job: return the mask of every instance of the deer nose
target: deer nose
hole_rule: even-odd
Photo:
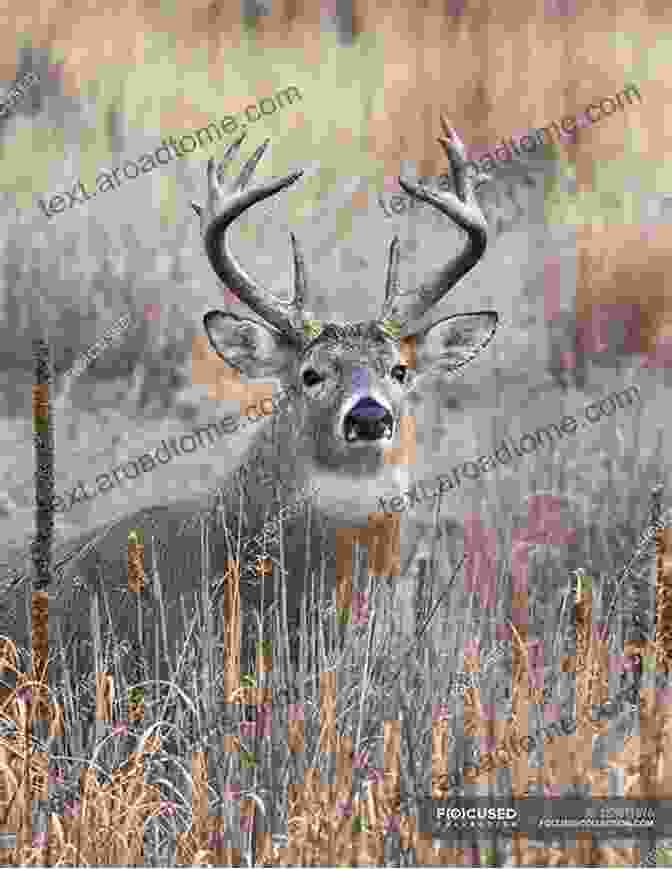
[[[359,400],[345,417],[343,424],[344,435],[347,442],[353,442],[357,440],[366,441],[372,441],[384,438],[392,440],[394,420],[390,411],[375,400],[367,397]]]

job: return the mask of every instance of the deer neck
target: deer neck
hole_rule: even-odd
[[[375,512],[380,498],[390,499],[401,495],[409,486],[408,465],[387,460],[354,462],[344,467],[314,460],[314,433],[302,434],[302,422],[291,407],[278,411],[263,424],[263,428],[247,450],[244,463],[246,484],[250,502],[264,504],[269,512],[273,513],[298,500],[310,501],[313,510],[329,524],[353,527],[367,526],[369,514]]]

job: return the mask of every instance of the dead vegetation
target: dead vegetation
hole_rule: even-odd
[[[616,609],[614,628],[605,634],[610,586],[636,541],[622,531],[622,545],[600,550],[599,582],[580,593],[559,562],[549,568],[564,584],[552,602],[555,622],[539,622],[538,588],[530,582],[529,624],[513,617],[505,559],[498,564],[495,610],[482,617],[475,590],[464,593],[461,574],[451,586],[446,565],[456,563],[437,521],[420,544],[432,551],[424,586],[431,602],[447,593],[424,635],[412,641],[396,636],[391,623],[395,604],[358,573],[353,590],[360,602],[338,645],[336,607],[319,612],[306,607],[296,660],[287,651],[287,627],[278,611],[252,621],[240,612],[235,563],[221,612],[211,613],[204,582],[201,611],[184,628],[184,655],[170,684],[152,678],[153,659],[138,662],[138,681],[127,683],[114,669],[119,656],[134,653],[98,634],[91,672],[65,674],[61,685],[49,685],[44,673],[46,611],[38,592],[34,599],[35,659],[6,640],[0,658],[6,684],[0,691],[0,830],[17,833],[17,847],[0,852],[0,861],[13,864],[129,864],[358,865],[373,861],[377,865],[625,865],[636,862],[638,847],[595,846],[589,836],[570,845],[471,841],[459,849],[439,848],[417,828],[415,811],[419,794],[447,795],[449,772],[461,765],[466,737],[481,739],[480,770],[464,777],[494,787],[497,769],[511,769],[511,794],[556,793],[588,786],[593,794],[607,793],[607,771],[592,768],[593,738],[609,736],[607,722],[592,720],[591,705],[613,695],[605,680],[613,665],[636,684],[640,700],[637,713],[619,706],[616,721],[626,730],[622,748],[608,756],[623,796],[668,796],[670,775],[670,691],[662,683],[672,653],[670,535],[659,533],[655,621],[645,637],[626,639],[633,603]],[[578,107],[621,86],[631,64],[629,50],[614,58],[602,5],[569,19],[540,22],[538,9],[476,10],[457,20],[444,15],[437,0],[418,24],[415,4],[385,10],[379,3],[354,3],[356,31],[381,33],[386,42],[382,99],[367,122],[389,175],[397,172],[401,152],[424,156],[420,171],[431,175],[436,106],[473,123],[484,146],[498,137]],[[96,365],[97,387],[123,369],[134,385],[122,394],[134,411],[181,385],[178,376],[193,339],[177,306],[163,307],[159,326],[142,322],[143,303],[168,281],[191,298],[183,263],[192,253],[185,237],[176,237],[167,275],[153,252],[168,246],[158,237],[132,253],[125,271],[126,244],[92,229],[61,250],[11,213],[4,261],[7,368],[28,369],[26,331],[38,306],[62,342],[62,368],[117,315],[118,298],[126,301],[141,329]],[[101,11],[22,9],[26,33],[39,24],[38,39],[61,41],[68,94],[97,75],[99,58],[87,49],[101,38]],[[613,450],[609,484],[594,483],[594,497],[605,504],[603,529],[642,524],[622,495],[648,492],[653,476],[634,448],[627,463]],[[267,44],[296,39],[295,54],[318,55],[317,9],[283,0],[260,29]],[[202,48],[213,29],[223,41],[210,52],[220,69],[226,40],[240,41],[234,6],[195,9],[186,4],[171,24]],[[624,122],[615,119],[564,150],[577,162],[578,187],[588,187],[595,167],[623,157]],[[646,128],[637,163],[654,166],[665,153],[664,75],[653,74],[640,124]],[[140,33],[161,28],[139,7],[105,20],[108,49],[142,66]],[[529,729],[530,712],[549,718],[568,712],[577,722],[575,733],[547,741],[540,768],[518,746]],[[484,683],[443,705],[441,690],[459,668],[476,671],[491,645],[505,638],[510,652]],[[650,21],[639,8],[611,9],[613,32],[650,32],[649,46],[659,39],[658,9],[650,4]],[[161,119],[164,130],[200,126],[204,113],[185,99]],[[510,537],[512,511],[529,481],[516,476],[512,492],[502,494],[495,510]],[[129,584],[139,590],[144,543],[129,546]],[[536,666],[538,634],[549,637],[553,654],[543,662],[543,710]],[[491,715],[493,688],[510,684],[509,714]],[[14,369],[5,384],[24,408],[26,391]],[[77,275],[48,297],[38,295],[58,273]],[[529,45],[542,42],[548,62],[529,63]],[[631,270],[618,261],[608,266],[631,288]],[[339,144],[352,138],[350,113],[336,135]],[[7,28],[5,59],[13,59],[15,34]],[[266,90],[250,76],[249,95]],[[48,827],[43,807],[31,801],[49,798]],[[50,653],[60,655],[59,639],[50,637]],[[191,47],[177,40],[187,65]],[[492,45],[504,45],[495,62]],[[661,314],[662,294],[651,311]],[[400,128],[409,138],[399,146]]]
[[[567,580],[557,595],[550,658],[532,621],[517,607],[508,618],[499,593],[494,626],[481,617],[475,604],[481,590],[464,588],[459,564],[446,581],[434,564],[424,592],[433,604],[414,638],[395,632],[394,607],[416,604],[391,598],[386,586],[359,570],[348,599],[319,610],[313,598],[304,608],[297,657],[288,652],[286,615],[281,607],[261,617],[241,611],[238,564],[230,561],[221,607],[211,611],[208,582],[202,581],[201,608],[184,627],[184,650],[170,684],[161,684],[152,673],[152,656],[140,663],[137,683],[126,682],[102,636],[94,606],[92,616],[94,673],[64,675],[63,684],[49,686],[42,674],[24,668],[25,653],[5,639],[0,659],[6,684],[13,673],[14,687],[2,687],[0,754],[2,830],[16,832],[16,848],[5,850],[2,859],[12,865],[139,865],[475,865],[631,865],[638,860],[638,843],[611,845],[585,834],[536,844],[522,836],[466,838],[459,848],[440,847],[417,825],[418,800],[429,793],[438,800],[456,792],[449,779],[470,746],[477,747],[478,767],[464,770],[464,783],[485,785],[495,795],[497,770],[510,769],[510,796],[578,794],[672,799],[672,698],[662,679],[669,670],[670,529],[656,534],[657,557],[648,548],[639,559],[656,567],[655,632],[650,639],[617,643],[625,634],[622,611],[616,606],[614,623],[608,617],[617,587],[585,575]],[[593,714],[594,704],[604,709],[610,695],[608,674],[620,670],[639,695],[638,712],[621,702],[615,716],[624,736],[622,748],[612,746],[610,722]],[[478,673],[491,645],[505,637],[507,653],[459,697],[440,704],[441,688],[456,671]],[[577,723],[574,732],[538,739],[532,751],[523,749],[535,715],[538,725],[565,717]],[[129,588],[140,589],[147,541],[131,538],[128,546]],[[44,660],[45,607],[34,597],[35,660]],[[609,769],[593,767],[595,739],[609,742]],[[662,527],[658,488],[652,516],[640,539],[651,540],[651,521]],[[428,537],[444,559],[446,543],[437,524]],[[506,681],[505,713],[492,695]],[[448,623],[464,622],[457,631],[442,630],[436,612]],[[610,769],[620,775],[620,795],[609,785]],[[531,587],[527,604],[535,613],[539,591]],[[632,558],[625,578],[631,582],[637,570]],[[543,743],[543,764],[530,765]],[[33,732],[45,721],[40,739]]]

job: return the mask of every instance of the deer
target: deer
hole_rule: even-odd
[[[327,591],[335,589],[342,608],[351,599],[354,543],[367,547],[370,573],[399,582],[409,545],[408,517],[402,512],[376,510],[380,498],[393,499],[407,488],[414,436],[413,417],[407,413],[409,397],[429,375],[445,377],[475,358],[491,342],[498,325],[498,312],[488,310],[445,316],[426,325],[426,316],[485,255],[489,228],[474,191],[482,177],[466,166],[466,148],[455,130],[442,115],[443,135],[438,140],[448,159],[455,190],[436,191],[401,176],[398,181],[408,195],[431,205],[467,234],[466,245],[438,267],[411,293],[401,293],[399,277],[400,245],[397,235],[390,243],[383,303],[377,318],[359,323],[320,322],[310,310],[310,284],[302,248],[292,232],[293,293],[289,302],[276,297],[248,274],[231,251],[228,232],[237,219],[254,205],[289,188],[302,177],[302,170],[250,188],[250,180],[270,141],[259,146],[232,181],[226,175],[245,138],[245,132],[228,147],[218,167],[212,157],[207,163],[207,204],[191,204],[199,219],[205,253],[216,276],[258,319],[210,309],[202,319],[210,348],[228,368],[248,380],[271,377],[281,381],[284,399],[254,435],[239,466],[224,483],[215,488],[214,502],[205,507],[200,499],[152,507],[84,535],[55,562],[67,564],[55,577],[49,620],[83,660],[92,596],[101,593],[100,618],[119,640],[139,643],[138,595],[129,591],[127,545],[130,531],[143,536],[149,564],[157,569],[169,629],[160,658],[174,662],[183,641],[177,627],[183,612],[192,613],[204,570],[209,572],[213,590],[220,588],[240,538],[259,540],[259,530],[288,503],[303,499],[283,520],[278,539],[284,546],[289,613],[294,622],[309,579],[325,569]],[[139,592],[144,606],[143,628],[152,644],[159,631],[154,620],[158,607],[151,581]],[[249,569],[242,571],[241,600],[253,606],[260,605],[260,583],[246,580]],[[22,604],[12,609],[11,628],[27,634]],[[207,520],[208,532],[204,546],[203,525]]]

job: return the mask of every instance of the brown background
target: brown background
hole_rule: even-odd
[[[596,165],[623,157],[627,126],[635,126],[640,159],[651,165],[665,162],[671,135],[666,102],[667,80],[659,65],[656,77],[643,81],[631,75],[640,50],[655,47],[668,22],[665,2],[578,2],[575,14],[559,15],[540,2],[491,3],[466,0],[460,15],[450,14],[460,0],[353,0],[351,5],[333,0],[354,36],[374,32],[384,45],[382,110],[376,112],[368,129],[370,151],[384,162],[387,175],[397,174],[400,156],[413,155],[421,175],[442,173],[441,153],[435,144],[440,110],[453,119],[469,144],[486,147],[497,140],[581,111],[591,101],[620,92],[630,80],[637,84],[644,100],[582,132],[579,143],[560,145],[562,155],[575,163],[578,189],[591,189]],[[242,6],[234,2],[176,4],[174,15],[160,11],[156,2],[133,2],[124,7],[102,3],[47,4],[42,0],[9,3],[6,13],[16,26],[0,28],[0,67],[5,77],[13,77],[17,34],[30,33],[35,45],[55,47],[64,57],[65,87],[76,93],[82,81],[95,78],[100,55],[119,64],[142,64],[141,35],[153,31],[172,32],[185,65],[189,65],[192,50],[207,47],[213,76],[222,75],[228,48],[237,44],[243,25]],[[577,314],[587,317],[590,305],[598,299],[642,303],[644,351],[666,319],[672,332],[669,295],[663,284],[670,243],[668,228],[659,231],[654,242],[640,238],[638,226],[612,226],[578,231],[582,262],[577,297]],[[303,52],[310,62],[319,66],[321,13],[318,3],[273,0],[271,11],[254,22],[260,46],[284,45]],[[162,118],[165,129],[194,127],[206,120],[195,95],[177,97],[173,109]],[[267,86],[258,92],[271,94],[278,84],[270,69]],[[337,134],[348,139],[347,118]]]

